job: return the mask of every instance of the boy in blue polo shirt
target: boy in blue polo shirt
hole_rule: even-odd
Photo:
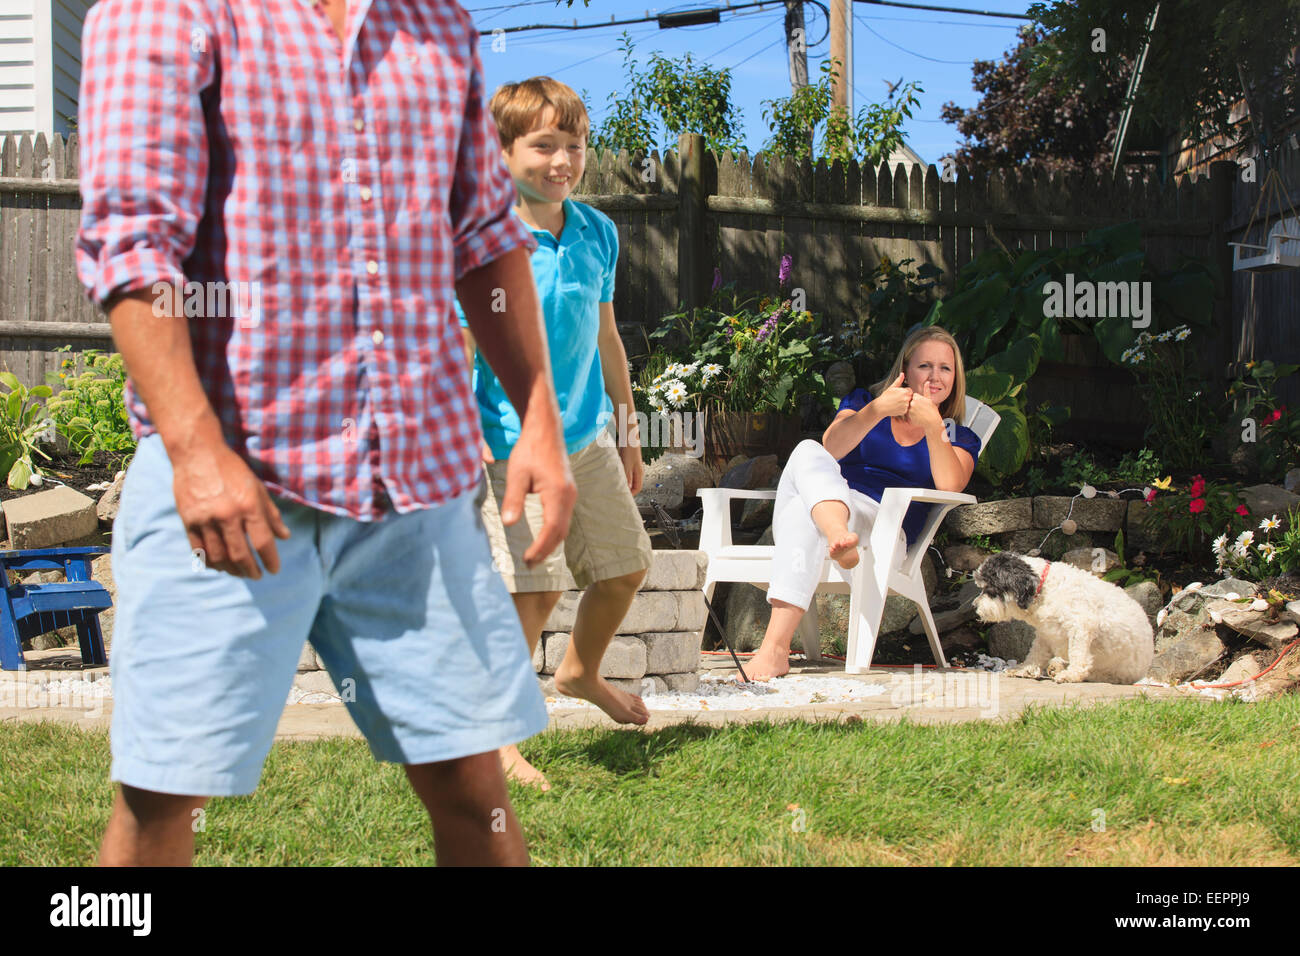
[[[641,698],[613,687],[599,675],[600,663],[651,562],[651,545],[633,497],[641,488],[643,469],[626,354],[616,329],[612,301],[618,252],[617,229],[606,215],[568,197],[584,172],[588,118],[581,100],[570,87],[544,76],[501,87],[490,102],[506,161],[519,193],[514,210],[539,240],[531,261],[544,317],[554,383],[578,496],[564,546],[530,569],[522,558],[541,527],[540,504],[532,494],[525,499],[522,517],[503,512],[506,473],[512,448],[519,435],[520,419],[490,367],[476,351],[462,311],[461,320],[472,365],[484,436],[485,498],[481,511],[498,568],[515,602],[531,652],[536,649],[543,627],[566,586],[565,565],[584,592],[566,652],[554,675],[558,693],[591,701],[620,723],[646,724],[649,715]],[[512,745],[500,750],[507,772],[517,779],[550,788]],[[627,442],[618,448],[607,431],[612,414],[627,422]]]

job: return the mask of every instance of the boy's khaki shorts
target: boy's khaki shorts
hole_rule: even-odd
[[[480,509],[496,565],[510,593],[564,591],[571,586],[566,567],[581,590],[595,583],[651,567],[652,547],[631,492],[616,446],[599,438],[568,457],[578,492],[568,534],[562,546],[531,570],[522,559],[543,526],[541,499],[537,494],[526,495],[523,517],[507,528],[500,519],[500,502],[505,496],[506,460],[485,464],[484,500]]]

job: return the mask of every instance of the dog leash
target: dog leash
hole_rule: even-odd
[[[1035,597],[1040,593],[1045,582],[1048,571],[1052,562],[1048,561],[1044,565],[1038,586],[1035,592]]]

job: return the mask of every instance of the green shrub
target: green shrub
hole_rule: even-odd
[[[63,371],[47,373],[46,378],[51,385],[64,385],[64,389],[49,399],[46,406],[56,428],[81,455],[80,464],[89,464],[95,451],[133,452],[136,442],[129,424],[124,398],[126,369],[120,353],[106,354],[97,349],[89,349],[82,353],[86,357],[88,368],[79,375],[72,375],[76,362],[69,357],[60,364]],[[72,346],[65,346],[57,351],[68,351]]]

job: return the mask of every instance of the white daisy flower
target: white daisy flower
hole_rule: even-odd
[[[1133,364],[1139,364],[1145,361],[1145,352],[1139,350],[1135,352],[1133,359]]]
[[[1173,333],[1169,331],[1165,331],[1154,337],[1154,341],[1161,343],[1168,342]]]
[[[723,372],[721,365],[715,363],[711,363],[703,366],[702,373],[705,383]]]
[[[1275,514],[1272,517],[1265,519],[1260,523],[1259,527],[1261,530],[1270,531],[1280,528],[1280,523]]]
[[[1121,362],[1125,364],[1132,364],[1132,358],[1137,350],[1133,346],[1123,351],[1121,358]]]
[[[1265,543],[1258,548],[1266,563],[1272,563],[1278,549],[1270,543]]]
[[[1237,538],[1233,547],[1233,551],[1241,557],[1246,557],[1250,545],[1254,539],[1253,532],[1248,530],[1241,533]]]
[[[1223,554],[1227,543],[1227,534],[1224,533],[1214,540],[1212,545],[1213,551],[1216,556]]]
[[[695,373],[698,367],[699,362],[694,362],[687,365],[681,366],[680,377],[686,377]]]
[[[1138,345],[1144,345],[1150,343],[1153,339],[1150,333],[1144,331],[1139,333],[1137,340]]]
[[[664,399],[675,408],[680,408],[684,402],[688,393],[684,384],[680,380],[675,380],[667,384],[664,390]]]
[[[680,363],[674,362],[668,365],[664,373],[665,377],[677,379],[687,372],[685,372],[686,366]]]
[[[1190,328],[1184,325],[1175,331],[1175,341],[1181,342],[1190,336]]]

